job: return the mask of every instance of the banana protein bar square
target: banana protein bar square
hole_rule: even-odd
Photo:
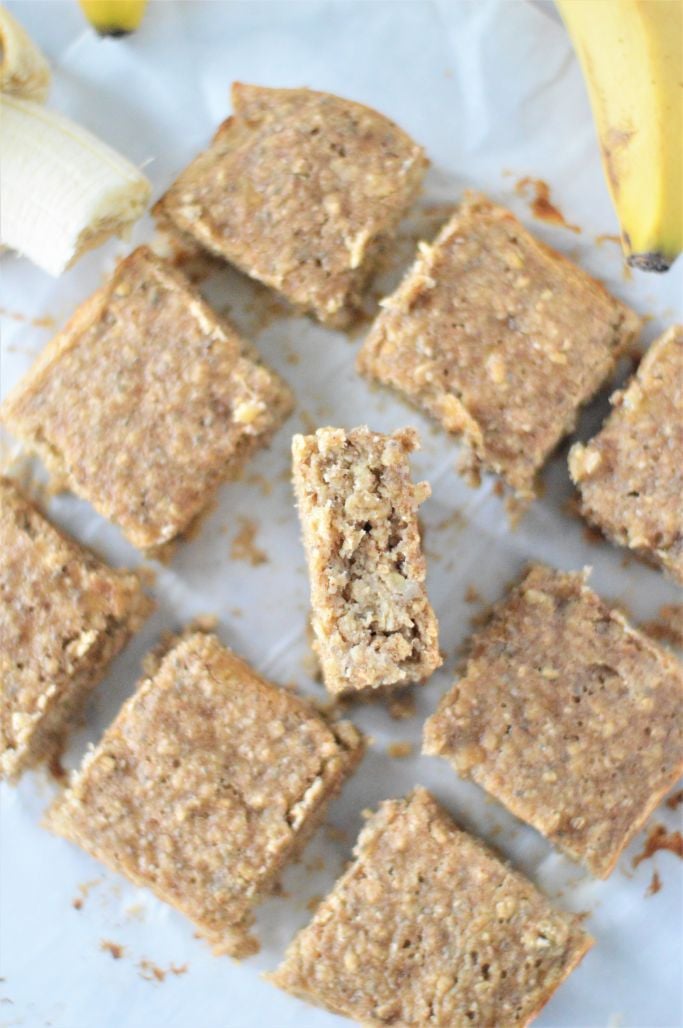
[[[349,722],[328,722],[307,702],[263,679],[211,634],[196,632],[180,636],[144,679],[48,814],[48,826],[139,886],[145,886],[189,918],[217,952],[241,958],[259,950],[251,929],[254,906],[276,888],[283,866],[297,855],[323,817],[329,801],[359,762],[363,752],[363,739]]]
[[[0,777],[15,781],[26,769],[58,759],[70,730],[80,723],[89,694],[105,675],[106,668],[151,611],[152,603],[144,594],[136,574],[111,568],[89,551],[54,527],[10,479],[0,477]]]
[[[423,681],[442,663],[438,647],[438,624],[425,590],[425,567],[417,517],[418,507],[430,493],[427,483],[413,484],[408,457],[418,444],[416,431],[407,428],[386,436],[361,426],[350,431],[327,427],[307,436],[295,435],[292,448],[294,485],[309,568],[314,645],[327,689],[334,694],[395,687]]]
[[[631,380],[611,397],[613,410],[598,434],[585,445],[578,443],[573,446],[569,458],[570,473],[580,492],[580,508],[583,515],[615,543],[629,547],[646,560],[661,567],[683,586],[683,326],[674,326],[652,343]]]
[[[441,1028],[469,1025],[527,1026],[593,944],[581,929],[579,918],[555,909],[534,885],[501,861],[484,844],[460,829],[425,789],[417,788],[407,798],[385,801],[370,818],[356,842],[355,859],[317,909],[313,920],[296,936],[270,981],[296,996],[368,1026],[435,1026]]]
[[[355,318],[365,286],[384,247],[417,194],[428,164],[422,148],[388,118],[365,106],[330,94],[304,89],[276,89],[235,83],[232,88],[233,115],[219,127],[210,145],[182,173],[153,209],[162,229],[166,224],[282,295],[286,300],[332,327],[343,327]]]
[[[493,609],[488,624],[475,636],[464,675],[445,696],[424,728],[424,753],[445,757],[460,776],[475,781],[519,818],[535,828],[572,859],[581,862],[597,877],[606,878],[613,870],[623,849],[683,771],[683,731],[680,714],[683,701],[683,667],[670,652],[630,626],[619,612],[609,608],[586,584],[586,574],[561,572],[539,565],[532,567],[519,585]]]
[[[533,499],[536,476],[558,443],[574,428],[579,410],[604,384],[619,357],[639,331],[641,320],[587,273],[533,237],[510,212],[479,195],[469,195],[431,244],[420,243],[418,257],[396,292],[381,302],[382,309],[358,355],[359,371],[398,392],[439,421],[445,430],[462,437],[466,448],[461,467],[476,480],[482,468],[500,475],[521,501]]]
[[[265,444],[292,408],[292,394],[276,374],[257,361],[231,326],[216,315],[182,274],[142,246],[118,264],[110,280],[78,309],[67,326],[52,340],[25,377],[0,407],[0,417],[9,430],[40,456],[59,482],[92,504],[99,513],[116,524],[136,547],[153,556],[168,555],[170,544],[188,530],[207,507],[219,485],[239,471],[253,450]]]

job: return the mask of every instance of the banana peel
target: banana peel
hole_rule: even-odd
[[[22,27],[5,8],[0,6],[0,91],[37,102],[44,102],[47,98],[51,83],[51,71],[47,61],[41,52]]]
[[[604,169],[612,198],[620,223],[623,248],[629,265],[648,271],[666,271],[683,250],[683,2],[679,0],[557,0],[557,5],[573,41],[584,74],[601,147]]]

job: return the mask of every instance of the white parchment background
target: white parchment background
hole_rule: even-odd
[[[439,615],[447,664],[418,695],[415,717],[394,722],[382,706],[358,707],[351,715],[375,740],[364,763],[330,811],[330,822],[342,832],[321,832],[285,879],[286,897],[270,901],[259,915],[263,952],[241,965],[213,957],[182,917],[38,826],[54,788],[42,775],[27,776],[16,789],[1,788],[0,1024],[36,1028],[330,1028],[341,1020],[293,1000],[260,980],[259,972],[275,966],[294,931],[308,920],[307,900],[328,890],[345,861],[361,822],[360,810],[422,782],[465,824],[493,842],[564,907],[590,912],[588,923],[598,945],[538,1019],[541,1026],[673,1026],[681,1024],[681,878],[678,858],[664,852],[632,869],[643,836],[631,846],[608,883],[596,882],[437,760],[417,757],[422,723],[452,679],[456,653],[478,608],[463,601],[471,583],[491,602],[530,557],[571,569],[592,563],[594,588],[628,606],[635,618],[653,618],[662,603],[676,601],[676,590],[656,572],[629,561],[607,544],[592,545],[562,509],[570,493],[564,448],[546,474],[547,492],[512,534],[490,481],[474,492],[453,473],[457,447],[394,397],[372,391],[353,372],[358,343],[297,318],[278,319],[259,332],[258,295],[238,276],[227,272],[211,284],[211,294],[293,386],[299,406],[270,449],[253,461],[243,482],[226,487],[203,530],[157,577],[158,612],[120,658],[94,697],[86,727],[68,752],[70,767],[107,726],[138,677],[141,657],[161,633],[204,611],[219,616],[221,637],[270,678],[320,697],[306,661],[307,581],[287,474],[291,433],[314,424],[368,424],[382,430],[415,423],[424,441],[414,467],[434,488],[424,510],[430,593]],[[228,86],[232,80],[329,90],[375,106],[392,117],[425,145],[434,165],[427,182],[427,201],[454,201],[467,185],[482,188],[530,219],[527,203],[514,195],[514,181],[525,174],[546,179],[567,218],[584,229],[579,235],[533,222],[537,233],[608,281],[614,292],[651,317],[645,340],[682,315],[682,261],[666,276],[625,278],[617,246],[596,244],[596,235],[618,231],[600,169],[584,86],[569,42],[551,7],[516,0],[468,2],[153,2],[139,32],[125,40],[101,40],[87,29],[75,1],[9,3],[51,59],[56,75],[50,103],[78,119],[148,170],[157,196],[229,111]],[[2,308],[31,317],[48,315],[61,324],[130,246],[115,242],[88,256],[57,282],[11,255],[2,258]],[[75,498],[59,497],[50,504],[53,517],[116,564],[133,565],[140,559],[111,527]],[[24,372],[51,332],[5,315],[1,323],[0,379],[3,395]],[[269,560],[257,567],[230,557],[241,516],[258,521],[256,541]],[[143,960],[165,969],[187,965],[186,973],[146,981]],[[391,759],[386,746],[407,739],[416,745],[411,759]],[[582,435],[597,427],[606,408],[601,402],[581,420]],[[79,911],[71,904],[83,883],[95,881]],[[664,886],[657,895],[645,895],[655,866]],[[125,947],[119,961],[100,947],[103,939]],[[151,237],[148,219],[136,228],[134,242]],[[677,815],[662,807],[654,818],[672,825]]]

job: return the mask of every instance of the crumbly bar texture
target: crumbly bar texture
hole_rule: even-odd
[[[619,612],[609,609],[585,583],[585,575],[534,566],[506,600],[494,608],[488,625],[475,637],[465,675],[442,700],[436,713],[426,722],[424,751],[447,758],[461,776],[475,780],[520,819],[529,823],[572,858],[583,863],[598,877],[608,877],[624,847],[683,771],[683,740],[680,714],[683,697],[683,668],[671,654],[629,625]]]
[[[327,803],[362,756],[362,738],[349,722],[328,723],[303,700],[263,680],[212,635],[200,632],[184,637],[164,656],[154,675],[143,680],[96,748],[86,759],[63,797],[50,810],[47,825],[141,887],[145,886],[190,918],[218,952],[240,958],[257,951],[258,944],[250,932],[254,905],[275,888],[283,865],[296,854],[323,817]]]
[[[438,624],[425,590],[425,568],[417,517],[419,504],[430,494],[427,483],[413,484],[408,455],[418,447],[416,431],[407,428],[386,436],[361,426],[348,432],[335,428],[320,428],[313,436],[296,435],[293,440],[293,477],[308,563],[311,590],[313,643],[328,691],[338,693],[394,687],[423,681],[442,663],[438,648]]]
[[[466,448],[461,468],[477,480],[481,468],[500,474],[521,500],[533,498],[535,477],[559,441],[574,428],[579,409],[596,393],[640,328],[640,318],[612,297],[596,280],[530,235],[510,212],[477,195],[469,195],[430,246],[421,242],[415,264],[395,293],[381,302],[383,308],[360,352],[357,365],[362,373],[393,387],[437,419],[447,431],[463,436]]]
[[[615,393],[611,400],[614,409],[600,432],[587,445],[575,444],[570,453],[569,464],[571,474],[580,491],[582,513],[614,542],[632,549],[647,560],[664,568],[683,586],[683,326],[674,326],[653,343],[626,388]]]
[[[593,943],[580,928],[578,918],[554,909],[530,882],[507,866],[477,840],[460,829],[427,791],[419,787],[405,799],[385,801],[360,834],[355,851],[356,859],[318,908],[312,922],[297,935],[271,980],[289,992],[370,1026],[427,1026],[496,1028],[529,1024]]]
[[[236,83],[232,89],[233,115],[220,126],[210,146],[189,165],[153,209],[162,227],[168,222],[250,276],[275,289],[295,306],[312,313],[322,322],[341,328],[354,318],[364,288],[382,250],[419,190],[428,163],[421,147],[390,120],[368,107],[325,93],[302,89],[274,89]]]
[[[80,721],[88,695],[104,675],[107,665],[142,623],[152,607],[135,574],[112,569],[54,527],[8,478],[0,478],[0,777],[15,781],[25,769],[58,759],[70,729]]]
[[[40,455],[61,482],[118,525],[134,545],[152,554],[160,554],[200,516],[220,483],[237,473],[253,449],[265,443],[291,409],[292,396],[279,377],[255,360],[232,328],[209,308],[185,278],[143,246],[120,263],[108,283],[82,305],[0,409],[0,416],[9,429]]]

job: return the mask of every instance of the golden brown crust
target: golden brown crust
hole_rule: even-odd
[[[593,944],[582,930],[577,917],[555,910],[530,882],[501,862],[485,845],[459,829],[425,789],[418,788],[407,799],[385,801],[363,829],[355,849],[355,860],[317,909],[313,920],[290,944],[283,963],[271,978],[280,988],[370,1026],[469,1028],[473,1023],[483,1028],[526,1026]]]
[[[462,435],[468,448],[468,469],[476,474],[481,467],[498,473],[525,500],[533,496],[535,476],[560,440],[573,429],[579,408],[596,393],[640,328],[640,320],[585,272],[533,238],[510,212],[479,196],[470,194],[430,246],[420,244],[417,260],[396,292],[388,298],[357,358],[359,371],[397,389],[438,420],[447,431]]]
[[[61,481],[121,528],[135,546],[156,553],[189,527],[207,505],[219,484],[238,471],[251,451],[265,442],[291,409],[291,392],[274,373],[255,361],[233,329],[214,314],[184,277],[145,247],[140,247],[119,264],[110,280],[77,310],[68,325],[49,345],[0,410],[7,427],[38,453]]]
[[[493,612],[489,623],[474,639],[466,671],[425,724],[425,753],[444,756],[462,777],[471,778],[575,860],[581,861],[598,877],[609,876],[621,852],[663,796],[683,772],[683,735],[680,714],[683,697],[683,667],[669,652],[629,626],[619,613],[610,609],[585,584],[585,576],[536,566]]]
[[[212,251],[283,295],[287,300],[328,324],[342,326],[351,320],[380,249],[416,195],[427,165],[423,150],[390,120],[365,106],[327,94],[304,89],[273,89],[235,83],[232,92],[234,114],[218,128],[211,145],[190,164],[153,209],[160,222],[170,222]]]
[[[361,427],[350,431],[322,427],[314,435],[293,437],[294,483],[309,567],[314,645],[327,689],[333,693],[383,689],[423,681],[442,663],[438,648],[438,624],[425,590],[426,571],[417,522],[418,505],[430,494],[427,483],[412,484],[408,455],[418,446],[416,431],[407,428],[386,436]]]
[[[56,529],[8,478],[0,478],[0,777],[15,779],[27,768],[54,760],[60,753],[68,733],[80,719],[88,695],[104,675],[107,665],[142,623],[152,608],[135,574],[110,568],[93,554]]]
[[[328,723],[303,700],[263,680],[211,634],[184,635],[162,658],[152,677],[145,678],[48,815],[49,826],[137,884],[147,887],[189,917],[218,951],[242,958],[259,947],[249,930],[255,906],[276,884],[283,866],[293,858],[323,816],[328,802],[362,757],[362,738],[349,722]]]
[[[581,493],[581,512],[617,544],[629,547],[649,561],[666,569],[679,583],[683,584],[683,326],[674,326],[652,343],[637,371],[625,388],[612,395],[613,411],[598,434],[587,445],[577,444],[570,451],[569,464],[571,474]]]

